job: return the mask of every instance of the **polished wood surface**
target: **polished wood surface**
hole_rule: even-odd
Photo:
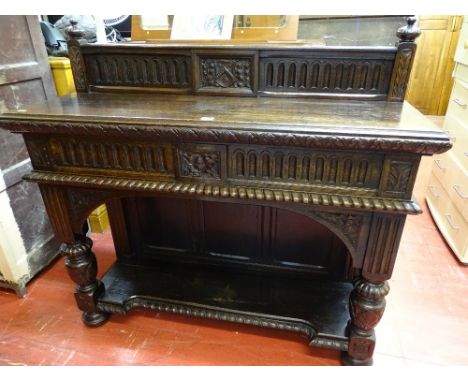
[[[8,120],[67,122],[78,122],[84,119],[100,122],[118,123],[125,130],[125,125],[154,126],[192,126],[201,128],[249,130],[303,133],[319,131],[331,134],[335,132],[354,134],[369,134],[401,136],[408,136],[416,134],[427,135],[423,138],[445,136],[430,121],[425,118],[408,103],[398,103],[338,100],[334,101],[322,100],[297,99],[227,97],[160,95],[101,94],[91,93],[74,96],[55,98],[37,105],[29,105],[13,113],[2,114],[2,125]]]

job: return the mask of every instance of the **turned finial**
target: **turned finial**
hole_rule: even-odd
[[[70,27],[66,28],[66,31],[68,35],[69,39],[79,39],[83,37],[84,35],[84,31],[80,29],[79,30],[77,26],[78,22],[74,19],[71,19],[70,22]]]
[[[406,42],[414,42],[415,40],[421,33],[420,29],[415,25],[416,21],[416,17],[412,16],[406,18],[406,25],[398,29],[396,34],[400,39],[399,43]]]

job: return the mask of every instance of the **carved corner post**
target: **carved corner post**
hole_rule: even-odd
[[[398,48],[393,69],[388,96],[388,101],[402,102],[404,100],[416,50],[416,45],[415,40],[421,33],[420,29],[415,25],[416,17],[408,17],[406,20],[406,25],[398,29],[396,35],[400,38],[397,49]]]
[[[70,61],[72,71],[75,85],[77,92],[88,92],[88,84],[85,67],[84,60],[81,51],[80,46],[87,43],[87,40],[83,38],[85,32],[77,28],[77,22],[74,20],[70,20],[71,26],[66,31],[68,35],[67,43],[68,47],[68,54]]]
[[[61,252],[65,257],[65,264],[70,277],[77,285],[75,292],[75,297],[79,308],[83,311],[82,320],[86,325],[94,327],[103,324],[108,318],[108,314],[98,311],[97,306],[97,299],[104,291],[104,286],[101,281],[96,279],[97,273],[97,262],[95,254],[91,251],[92,241],[82,233],[73,228],[73,224],[70,211],[71,206],[64,192],[60,187],[45,185],[40,185],[40,188],[49,218],[56,237],[56,238],[64,243],[61,246]]]
[[[347,365],[372,365],[372,357],[376,341],[374,329],[380,320],[384,312],[386,303],[385,298],[390,289],[387,281],[391,276],[397,253],[406,217],[405,215],[399,215],[375,213],[373,217],[369,241],[366,251],[361,276],[357,281],[350,296],[349,308],[351,319],[348,326],[348,334],[349,340],[348,351],[342,354],[342,362]]]

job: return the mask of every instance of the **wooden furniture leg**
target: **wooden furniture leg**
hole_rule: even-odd
[[[348,351],[342,354],[342,360],[345,365],[372,365],[372,356],[374,351],[376,339],[374,329],[380,320],[385,309],[385,297],[389,291],[389,286],[387,281],[381,282],[373,282],[367,279],[361,278],[356,283],[353,290],[350,295],[349,308],[351,318],[348,328],[349,342]]]
[[[103,324],[108,318],[109,314],[97,311],[97,299],[104,291],[104,286],[101,281],[96,279],[97,271],[97,263],[95,255],[91,250],[92,244],[92,240],[85,236],[77,238],[76,242],[69,244],[63,244],[61,248],[61,252],[65,257],[65,263],[69,276],[77,285],[75,292],[75,297],[79,308],[83,311],[82,320],[87,326],[95,327]]]
[[[97,309],[97,299],[105,290],[103,283],[96,279],[97,273],[97,262],[95,254],[91,250],[92,244],[92,240],[83,234],[83,220],[76,217],[76,208],[70,200],[64,188],[46,185],[40,185],[40,188],[49,218],[51,224],[57,239],[63,243],[61,246],[61,252],[65,257],[65,263],[68,272],[71,278],[77,285],[75,292],[75,297],[79,308],[83,311],[82,320],[86,325],[94,327],[103,324],[108,318],[108,313],[100,312]]]

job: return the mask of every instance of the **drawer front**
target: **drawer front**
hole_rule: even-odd
[[[454,172],[454,175],[450,179],[450,183],[448,184],[449,190],[449,197],[452,202],[466,222],[468,223],[468,172],[461,167],[457,167]]]
[[[468,82],[468,66],[458,62],[455,62],[455,66],[454,68],[453,75],[454,79],[462,80],[463,81]]]
[[[468,82],[468,65],[465,65],[461,63],[457,63],[456,61],[454,70],[453,75],[454,78],[457,79],[467,82]]]
[[[455,252],[461,257],[464,255],[468,241],[468,226],[461,215],[459,214],[457,209],[451,204],[448,204],[446,209],[443,215],[443,219],[445,220],[445,225],[444,227],[447,233],[449,240],[449,244],[454,247]]]
[[[459,40],[457,45],[456,52],[454,59],[455,61],[468,65],[468,25],[466,22],[466,15],[463,26],[463,27],[460,34]]]
[[[464,168],[466,170],[468,170],[468,126],[464,126],[457,118],[450,115],[447,115],[445,119],[444,128],[448,131],[450,135],[453,140],[453,147],[450,152],[456,159]]]
[[[451,95],[447,111],[447,115],[451,115],[456,117],[460,121],[464,124],[467,124],[468,118],[468,84],[463,81],[456,79],[454,85]]]
[[[463,218],[456,208],[451,202],[447,193],[435,176],[431,176],[428,185],[428,189],[426,194],[426,198],[432,214],[440,231],[452,249],[463,262],[468,242],[468,224]]]
[[[441,184],[447,184],[450,178],[453,174],[454,168],[456,167],[455,163],[451,158],[447,152],[443,154],[434,156],[433,164],[432,168],[432,172]]]
[[[447,197],[457,209],[466,222],[468,222],[468,173],[465,168],[463,168],[455,158],[452,153],[445,153],[434,160],[432,171],[433,176],[438,181],[440,186],[444,191]]]
[[[342,151],[299,149],[263,146],[243,145],[229,145],[227,156],[228,167],[227,172],[229,180],[234,183],[245,184],[255,184],[259,182],[275,185],[284,185],[291,184],[303,187],[317,187],[337,190],[349,188],[362,189],[368,192],[376,192],[379,187],[385,159],[382,154],[371,155],[364,153]],[[408,175],[408,179],[404,176],[400,183],[394,187],[398,192],[405,193],[412,169],[412,163],[401,159],[408,171],[401,170],[398,174],[403,173]],[[386,167],[395,167],[399,165],[392,162]]]
[[[426,198],[430,201],[432,206],[438,211],[443,211],[446,205],[449,201],[449,197],[448,194],[439,181],[434,175],[434,173],[432,173],[430,178],[428,184],[426,195]]]

